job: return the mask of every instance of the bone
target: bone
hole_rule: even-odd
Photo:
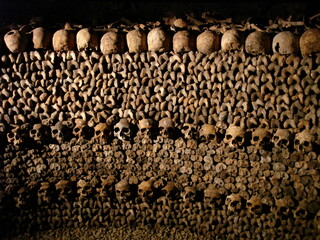
[[[27,46],[27,39],[24,32],[23,32],[19,30],[12,30],[7,33],[6,33],[4,37],[4,41],[6,45],[10,52],[14,53],[18,53],[23,52],[26,50]]]
[[[75,50],[76,48],[76,35],[71,28],[69,24],[66,24],[64,29],[61,29],[57,31],[53,34],[52,42],[54,51],[60,52],[61,51]]]

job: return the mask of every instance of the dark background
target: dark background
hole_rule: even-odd
[[[62,24],[68,20],[72,23],[96,25],[109,23],[122,17],[124,17],[135,20],[158,20],[169,11],[173,12],[178,16],[182,16],[184,13],[191,12],[198,14],[205,11],[220,13],[224,18],[232,17],[234,22],[238,22],[246,19],[250,17],[256,18],[275,19],[276,17],[287,18],[291,15],[293,20],[301,20],[305,17],[309,17],[319,12],[320,10],[315,1],[311,3],[304,1],[271,1],[230,1],[226,0],[216,1],[202,1],[204,0],[192,1],[188,0],[182,1],[123,1],[125,0],[115,1],[89,0],[85,1],[56,1],[52,0],[34,1],[0,0],[0,21],[1,25],[16,24],[26,24],[34,17],[42,17],[44,23],[49,24]]]

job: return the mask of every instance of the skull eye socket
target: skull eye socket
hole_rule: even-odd
[[[121,130],[125,133],[129,133],[129,128],[125,127]]]
[[[309,142],[306,141],[302,144],[306,147],[309,146]]]
[[[34,129],[29,132],[33,135],[34,135],[38,132]]]
[[[284,139],[280,140],[279,144],[282,145],[287,145],[288,144],[288,140]]]
[[[278,136],[274,136],[273,140],[274,138],[274,141],[278,141],[279,139],[279,137]]]
[[[101,133],[100,129],[99,131],[98,129],[96,132],[96,135],[100,135]]]
[[[242,141],[242,137],[238,136],[235,138],[236,143],[237,142],[241,142]]]
[[[306,215],[306,211],[303,209],[299,209],[296,213],[297,216],[302,216]]]
[[[189,127],[188,126],[184,126],[182,129],[185,131],[189,129]]]
[[[74,127],[74,132],[76,133],[80,132],[80,128],[76,127],[75,129]]]
[[[52,130],[52,132],[54,135],[58,134],[58,130],[57,129],[53,129],[55,130]]]
[[[253,136],[253,141],[256,142],[260,139],[258,138],[260,137],[256,136],[254,138]]]
[[[8,135],[6,135],[10,138],[13,138],[14,136],[14,134],[12,133],[8,133]]]
[[[252,203],[248,202],[247,205],[249,207],[253,206],[252,205]]]
[[[228,140],[232,139],[232,135],[228,134],[227,136],[226,134],[226,139]]]
[[[233,203],[232,201],[230,205],[233,207],[235,207],[240,203],[238,201],[233,201]]]
[[[116,133],[120,131],[121,130],[117,127],[116,126],[114,130]]]
[[[208,135],[209,139],[214,139],[215,138],[215,134],[210,134]]]
[[[300,141],[299,140],[295,140],[294,144],[296,145],[300,145]]]
[[[14,33],[14,31],[10,31],[10,32],[6,34],[8,35],[13,35]]]

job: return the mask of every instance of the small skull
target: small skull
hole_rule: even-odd
[[[256,215],[260,215],[262,213],[263,207],[261,200],[262,199],[258,196],[252,196],[247,202],[247,207],[250,213]]]
[[[207,142],[212,141],[216,141],[217,139],[217,134],[216,127],[214,125],[208,124],[203,124],[201,128],[199,134],[200,141]]]
[[[74,32],[69,24],[66,24],[64,29],[61,29],[55,32],[53,36],[52,41],[54,51],[64,51],[75,50],[76,48],[76,36]]]
[[[132,190],[127,179],[123,179],[115,185],[116,197],[119,203],[125,203],[131,200],[133,196]]]
[[[224,140],[224,143],[233,148],[238,147],[242,147],[245,142],[245,130],[243,127],[234,125],[231,125],[227,128],[226,133]]]
[[[116,178],[112,175],[108,176],[101,176],[100,180],[101,182],[100,186],[96,188],[98,193],[100,197],[104,199],[107,198],[111,199],[113,198],[115,193],[115,189],[114,185]]]
[[[86,131],[88,126],[86,121],[82,119],[76,119],[75,122],[75,127],[73,128],[73,132],[72,132],[74,136],[78,138],[80,140],[87,136],[87,131]]]
[[[33,45],[35,49],[46,49],[46,50],[50,49],[51,45],[52,37],[52,33],[48,30],[42,27],[39,27],[32,30],[33,37],[32,35],[32,37]]]
[[[195,49],[196,42],[195,38],[192,33],[186,30],[182,30],[175,33],[172,40],[173,44],[173,51],[176,53],[187,52],[196,50]]]
[[[154,121],[151,119],[143,119],[141,120],[140,120],[138,125],[139,127],[139,134],[140,136],[153,139],[155,136],[155,132]]]
[[[243,40],[241,34],[238,30],[234,29],[230,29],[224,33],[221,39],[221,49],[223,52],[232,51],[238,50],[239,52],[243,47]]]
[[[138,194],[143,202],[152,202],[153,198],[154,200],[155,194],[154,190],[153,181],[151,180],[147,181],[145,181],[141,182],[138,186]]]
[[[184,136],[184,137],[186,140],[193,139],[197,139],[198,137],[198,126],[193,124],[188,123],[184,123],[182,127],[181,131]]]
[[[154,52],[167,52],[170,50],[170,46],[171,42],[170,36],[167,32],[162,29],[158,27],[153,29],[148,33],[147,38],[148,50]]]
[[[94,135],[93,139],[96,140],[97,140],[101,143],[105,142],[110,136],[110,125],[107,123],[98,123],[94,128]]]
[[[264,149],[270,144],[271,138],[271,133],[267,130],[269,129],[263,128],[257,128],[252,132],[252,136],[251,143],[252,145],[256,146],[257,149]]]
[[[159,121],[159,126],[160,135],[164,138],[169,138],[173,137],[174,125],[174,124],[171,118],[167,117],[162,119]]]
[[[97,52],[99,45],[99,40],[96,32],[93,30],[89,28],[84,28],[79,31],[76,36],[77,47],[79,51],[85,50],[96,50]]]
[[[62,121],[58,121],[54,126],[51,126],[51,135],[53,139],[57,140],[58,143],[63,143],[61,142],[65,140],[65,134],[66,128],[63,122]]]
[[[15,145],[19,145],[23,143],[24,143],[25,139],[25,134],[26,126],[22,125],[11,125],[12,129],[11,132],[7,133],[7,138],[9,143],[11,143]]]
[[[136,53],[144,51],[147,51],[147,36],[143,30],[139,29],[134,29],[136,30],[129,31],[126,36],[128,49],[130,53]]]
[[[110,32],[105,33],[102,37],[100,43],[100,47],[101,51],[104,55],[111,54],[121,53],[124,51],[125,47],[125,41],[120,33],[118,33],[110,31]]]
[[[74,196],[75,191],[75,187],[73,182],[68,180],[60,180],[55,186],[56,190],[58,193],[59,194],[58,199],[60,200],[67,201],[71,200]]]
[[[307,153],[307,152],[311,152],[313,149],[312,143],[314,142],[314,137],[310,132],[309,130],[304,130],[301,132],[296,134],[295,137],[294,144],[294,148],[295,150]]]
[[[215,51],[218,51],[220,48],[220,36],[218,33],[208,30],[205,31],[199,35],[198,35],[196,43],[197,49],[200,52],[204,54],[210,54]]]
[[[175,200],[177,198],[178,194],[178,190],[174,182],[170,181],[172,182],[169,182],[161,189],[163,193],[164,193],[166,198],[169,200]]]
[[[272,141],[276,147],[281,148],[288,148],[291,142],[291,132],[289,130],[285,129],[277,129],[273,136]]]
[[[238,194],[232,193],[232,194],[226,197],[226,203],[228,211],[233,212],[237,212],[241,210],[242,208],[242,198],[240,194]]]
[[[77,182],[77,191],[79,200],[86,199],[90,198],[92,195],[94,191],[94,189],[91,183],[82,179]]]
[[[299,47],[299,39],[296,34],[293,33],[289,31],[285,31],[279,33],[273,38],[272,47],[274,53],[278,53],[283,55],[296,54],[298,53]]]
[[[181,192],[181,195],[183,202],[188,203],[194,203],[196,200],[197,195],[197,191],[195,187],[189,186],[185,187],[185,188],[183,192]]]
[[[268,54],[271,50],[271,40],[268,34],[263,32],[257,31],[250,33],[247,37],[245,42],[245,46],[246,52],[253,55],[264,54]]]
[[[12,30],[5,34],[4,39],[6,45],[10,52],[14,53],[18,53],[23,52],[26,50],[27,46],[27,39],[25,35],[22,31],[18,30]]]
[[[132,127],[130,123],[127,119],[121,119],[114,127],[114,136],[118,138],[119,140],[124,141],[130,141],[132,137]]]
[[[209,184],[209,185],[204,191],[204,202],[206,206],[211,205],[220,206],[222,203],[222,197],[220,193],[218,188],[213,184]]]
[[[312,28],[314,29],[309,29],[303,33],[300,39],[300,47],[301,53],[303,56],[307,56],[313,53],[315,53],[320,52],[320,29]]]
[[[45,138],[47,133],[46,128],[47,127],[43,125],[40,123],[36,123],[38,124],[34,124],[32,129],[29,132],[29,134],[30,138],[34,140],[35,141],[40,143],[41,142],[46,139]]]
[[[38,199],[38,204],[40,205],[49,204],[51,200],[52,194],[52,187],[50,183],[48,182],[42,182],[39,190],[38,191],[38,195],[37,193]]]

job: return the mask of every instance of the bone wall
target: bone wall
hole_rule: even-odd
[[[241,238],[291,237],[314,236],[318,234],[320,205],[318,192],[319,172],[319,71],[320,54],[309,57],[270,55],[249,56],[243,52],[217,52],[207,55],[196,52],[159,54],[147,52],[103,55],[99,52],[70,52],[32,51],[18,54],[2,55],[1,60],[1,149],[0,174],[1,198],[0,213],[2,225],[13,231],[85,226],[158,225],[177,226],[221,238]],[[114,132],[118,122],[123,118],[128,119],[130,126],[129,138],[122,142]],[[157,124],[166,117],[172,119],[174,125],[167,129]],[[153,128],[141,124],[141,119],[152,119]]]

